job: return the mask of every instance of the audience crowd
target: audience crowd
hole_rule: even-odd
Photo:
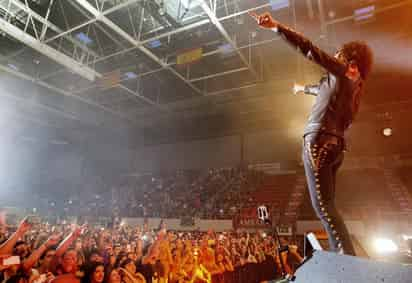
[[[171,174],[164,174],[160,176],[147,175],[136,178],[113,190],[112,198],[112,204],[115,211],[119,212],[120,216],[137,217],[135,216],[146,217],[177,218],[188,216],[192,216],[202,218],[213,219],[232,218],[241,208],[248,198],[251,191],[255,190],[262,178],[261,172],[230,168],[232,169],[216,169],[210,170],[206,173],[182,171]]]
[[[69,200],[64,205],[66,210],[70,210],[67,214],[80,212],[82,216],[88,214],[96,216],[141,217],[180,218],[189,216],[207,219],[232,219],[249,201],[253,192],[258,188],[264,176],[262,172],[236,168],[214,169],[204,171],[189,170],[158,174],[144,174],[137,176],[123,176],[105,194],[91,194],[89,189],[79,192],[75,197],[66,196]],[[53,212],[62,207],[57,201],[53,201]],[[78,198],[79,202],[71,201]],[[83,211],[87,207],[90,211]]]
[[[293,273],[293,265],[302,261],[296,246],[290,246],[288,253],[277,254],[277,241],[261,232],[252,234],[232,231],[217,233],[213,231],[203,232],[191,232],[167,231],[163,221],[156,230],[149,229],[147,223],[140,227],[121,225],[111,228],[70,225],[50,225],[46,223],[40,223],[33,217],[27,217],[15,228],[2,225],[0,233],[0,281],[7,283],[85,282],[100,283],[137,283],[141,282],[164,283],[204,282],[209,283],[254,283],[269,281],[279,277],[282,263],[288,273]],[[229,178],[220,176],[212,175],[216,178]]]

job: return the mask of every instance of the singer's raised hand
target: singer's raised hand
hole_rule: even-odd
[[[274,20],[270,13],[266,12],[260,15],[257,14],[253,12],[249,12],[249,15],[253,18],[255,19],[259,26],[263,28],[270,29],[277,28],[279,24],[276,20]]]

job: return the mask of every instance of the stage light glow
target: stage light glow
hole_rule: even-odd
[[[156,40],[153,40],[149,42],[149,46],[152,48],[157,48],[161,46],[162,46],[162,44],[160,40],[158,39],[154,39]]]
[[[383,132],[383,135],[387,137],[392,136],[392,128],[384,128],[382,132]]]
[[[404,234],[402,236],[403,240],[407,241],[405,240],[411,240],[412,239],[412,235],[408,235]]]
[[[374,243],[374,247],[376,251],[377,252],[381,254],[388,253],[393,253],[398,251],[398,247],[393,240],[385,238],[376,238],[373,243]]]
[[[303,85],[297,84],[295,83],[293,87],[293,91],[295,95],[296,94],[299,92],[300,92],[304,91],[305,87]]]
[[[158,12],[160,16],[164,16],[166,13],[166,9],[164,5],[164,3],[162,0],[159,5],[160,6]]]
[[[364,7],[354,10],[354,17],[355,21],[360,21],[368,19],[373,17],[375,13],[375,8],[376,7],[373,5],[368,6]]]
[[[137,78],[139,76],[134,72],[131,71],[124,73],[123,76],[125,80],[128,80]]]
[[[93,41],[88,35],[83,32],[80,32],[75,35],[75,36],[78,40],[87,45],[92,44],[93,42]]]

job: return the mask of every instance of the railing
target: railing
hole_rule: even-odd
[[[212,283],[257,283],[274,280],[277,278],[276,263],[272,257],[268,257],[266,260],[260,263],[248,263],[242,266],[236,267],[233,272],[226,272],[222,274],[212,275]]]

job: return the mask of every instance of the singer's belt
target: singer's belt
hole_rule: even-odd
[[[312,133],[307,133],[304,135],[304,139],[310,139],[317,143],[326,143],[336,145],[345,145],[344,138],[327,132],[310,132]]]

